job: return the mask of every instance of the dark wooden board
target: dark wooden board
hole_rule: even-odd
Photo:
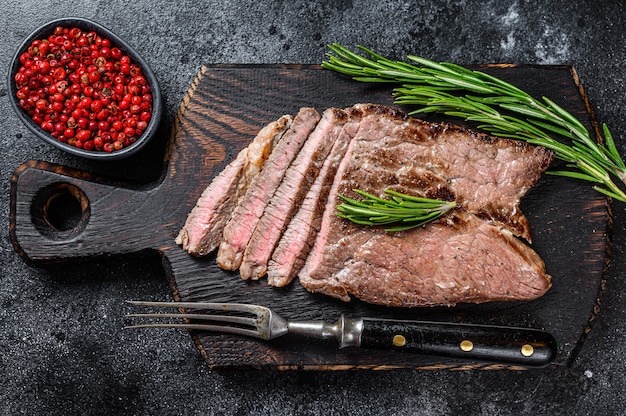
[[[254,136],[262,126],[284,114],[295,114],[301,106],[313,106],[321,110],[331,106],[344,107],[360,102],[392,104],[389,85],[375,86],[360,84],[315,66],[286,65],[274,66],[245,66],[218,65],[202,68],[180,106],[163,166],[163,176],[154,187],[133,187],[111,182],[88,173],[38,161],[30,161],[16,169],[11,182],[11,238],[16,250],[26,261],[41,265],[51,263],[152,251],[159,252],[176,298],[187,301],[226,301],[247,302],[270,306],[288,319],[337,319],[340,314],[407,319],[417,319],[520,326],[545,329],[554,335],[559,345],[554,367],[571,364],[583,342],[598,309],[603,287],[604,270],[609,260],[610,208],[605,199],[593,191],[588,184],[569,179],[545,175],[521,203],[533,231],[533,247],[545,260],[548,272],[553,276],[553,287],[543,298],[530,302],[505,302],[449,307],[403,309],[369,305],[357,300],[346,303],[320,295],[310,294],[296,282],[285,288],[271,288],[264,281],[246,283],[235,273],[225,272],[216,267],[214,254],[202,259],[190,257],[174,243],[174,239],[200,194],[213,178]],[[210,367],[251,367],[276,369],[509,368],[502,365],[490,365],[424,356],[353,349],[337,349],[333,342],[302,340],[288,336],[269,343],[233,336],[211,336],[193,333],[193,339]],[[593,117],[573,69],[569,67],[492,65],[481,68],[528,90],[534,96],[546,95],[569,110],[588,126],[595,128]],[[74,199],[79,215],[69,227],[51,217],[55,200]],[[141,215],[130,216],[125,214],[140,209]]]

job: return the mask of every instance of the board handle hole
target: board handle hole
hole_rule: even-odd
[[[83,231],[89,219],[90,211],[89,200],[83,191],[74,185],[67,183],[55,183],[45,187],[38,191],[33,200],[31,207],[31,216],[34,224],[37,229],[43,236],[54,239],[66,239],[71,238]]]

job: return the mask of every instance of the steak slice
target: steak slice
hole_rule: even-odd
[[[534,185],[553,158],[551,151],[512,140],[495,138],[445,124],[431,124],[411,118],[401,111],[384,106],[361,104],[354,107],[362,116],[358,131],[340,165],[330,192],[315,243],[299,276],[301,284],[310,291],[323,293],[347,301],[353,295],[369,302],[397,306],[414,306],[511,299],[529,299],[540,296],[550,287],[550,278],[540,257],[529,247],[514,237],[512,232],[531,240],[527,222],[519,207],[519,201],[528,189]],[[382,197],[387,187],[410,194],[456,201],[460,207],[455,215],[444,221],[400,233],[389,234],[376,227],[358,226],[335,215],[339,194],[359,198],[352,191],[357,188]],[[449,250],[455,245],[459,247],[458,253]],[[462,281],[454,280],[457,275],[463,277]]]
[[[293,118],[288,114],[262,128],[251,143],[245,148],[241,150],[235,159],[226,166],[212,181],[203,192],[187,218],[185,224],[176,238],[176,243],[189,253],[195,256],[204,256],[213,251],[219,244],[223,230],[230,218],[232,212],[254,177],[258,174],[273,148],[290,126]]]
[[[348,145],[358,128],[359,119],[353,117],[343,127],[342,131],[338,136],[315,181],[311,187],[298,211],[292,219],[273,252],[267,268],[268,284],[279,287],[289,284],[301,269],[310,250],[315,240],[315,236],[319,230],[324,208],[338,167],[347,149]]]
[[[176,243],[189,253],[195,256],[204,256],[217,247],[221,238],[221,231],[230,218],[230,214],[242,190],[239,186],[247,157],[248,149],[244,147],[233,161],[227,165],[202,193],[186,220],[176,239]]]
[[[349,300],[349,294],[369,303],[402,307],[452,305],[463,302],[479,303],[487,301],[522,300],[531,300],[542,296],[551,286],[551,277],[546,274],[543,261],[530,247],[511,234],[509,230],[463,211],[462,210],[442,221],[401,233],[357,229],[327,249],[338,259],[343,259],[343,266],[331,275],[321,279],[310,279],[303,282],[309,291],[330,294],[344,300]]]
[[[244,252],[243,259],[239,269],[242,278],[257,280],[266,274],[267,264],[277,243],[292,217],[316,178],[332,146],[348,118],[348,114],[340,109],[330,108],[325,111],[315,128],[310,134],[297,156],[286,171],[282,181],[269,201],[251,236]]]
[[[216,260],[220,267],[227,270],[236,270],[240,266],[245,248],[266,206],[282,180],[285,172],[302,147],[307,138],[320,119],[319,113],[314,108],[302,108],[295,117],[288,130],[270,154],[262,169],[249,186],[243,198],[235,208],[229,221],[224,228]]]

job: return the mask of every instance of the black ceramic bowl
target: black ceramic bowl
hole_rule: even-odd
[[[33,133],[43,140],[71,154],[91,159],[104,160],[116,160],[124,158],[136,153],[147,144],[156,133],[163,111],[162,97],[157,80],[152,71],[140,55],[118,36],[106,28],[92,21],[82,18],[71,17],[54,20],[38,28],[26,38],[16,51],[11,64],[8,76],[8,87],[11,103],[18,116]],[[142,135],[132,144],[119,150],[111,152],[81,149],[58,140],[49,134],[33,121],[29,115],[20,107],[16,95],[17,89],[14,77],[21,65],[20,55],[27,50],[33,40],[46,38],[53,33],[56,26],[71,27],[77,27],[84,31],[94,31],[99,35],[110,40],[112,45],[117,47],[130,57],[132,61],[140,67],[151,88],[151,92],[153,100],[152,107],[152,117]]]

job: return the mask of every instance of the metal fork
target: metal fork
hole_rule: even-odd
[[[340,348],[357,347],[400,351],[492,362],[510,363],[531,366],[544,366],[552,361],[557,351],[556,340],[547,332],[535,329],[455,323],[365,318],[349,318],[342,315],[338,321],[333,323],[318,320],[288,321],[270,309],[259,305],[232,303],[172,302],[126,301],[130,304],[138,306],[177,308],[194,310],[186,313],[134,313],[126,315],[127,318],[159,319],[164,318],[178,318],[188,320],[182,323],[166,322],[152,322],[129,325],[124,328],[177,328],[240,335],[262,339],[267,341],[289,334],[325,339],[337,339]]]
[[[325,339],[334,338],[338,340],[341,347],[354,346],[356,342],[354,335],[359,328],[353,328],[355,321],[342,318],[338,323],[331,323],[320,321],[288,321],[270,309],[259,305],[231,303],[171,302],[126,301],[130,304],[141,306],[182,308],[217,312],[216,314],[198,313],[157,313],[127,314],[127,318],[177,318],[210,322],[211,323],[172,323],[168,322],[160,323],[146,323],[127,326],[124,328],[177,328],[235,334],[267,340],[275,339],[288,333]]]

